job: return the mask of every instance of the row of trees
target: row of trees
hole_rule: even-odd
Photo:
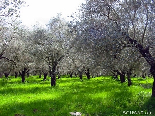
[[[52,18],[47,26],[47,29],[42,28],[41,26],[35,25],[32,31],[23,26],[15,19],[18,17],[18,10],[23,3],[19,0],[12,2],[4,0],[0,12],[0,16],[2,19],[0,22],[0,60],[0,72],[7,77],[11,73],[16,76],[21,75],[23,83],[25,80],[25,74],[43,74],[45,80],[48,73],[51,78],[51,86],[56,86],[56,75],[68,74],[72,77],[73,74],[78,74],[81,80],[84,73],[90,80],[90,75],[94,76],[98,75],[112,75],[116,77],[120,74],[120,79],[122,83],[125,82],[125,76],[127,76],[129,87],[132,83],[130,77],[135,75],[143,76],[150,73],[155,80],[155,53],[154,49],[155,45],[155,30],[154,26],[155,22],[154,18],[155,14],[154,0],[144,0],[140,1],[134,0],[86,0],[86,4],[82,4],[77,17],[72,16],[73,20],[68,22],[63,19],[59,13],[57,17]],[[153,82],[152,95],[155,98],[155,82]]]

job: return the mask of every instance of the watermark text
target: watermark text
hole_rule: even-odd
[[[151,112],[143,111],[123,111],[123,114],[131,114],[132,116],[132,114],[145,115],[151,115],[152,113]]]

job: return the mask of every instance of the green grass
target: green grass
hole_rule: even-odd
[[[50,81],[49,76],[46,81],[42,81],[36,76],[32,77],[26,78],[25,84],[21,84],[21,78],[16,78],[11,77],[8,79],[0,78],[0,116],[70,116],[69,112],[77,111],[82,113],[82,116],[127,116],[136,111],[137,113],[142,111],[152,113],[150,116],[155,114],[155,99],[151,97],[151,91],[153,79],[149,78],[145,79],[137,78],[132,78],[133,84],[132,86],[128,87],[126,82],[122,84],[118,81],[114,80],[109,77],[98,77],[87,80],[85,76],[83,82],[78,78],[62,78],[57,81],[57,85],[54,87],[50,87]],[[139,114],[132,114],[133,115],[141,115]]]

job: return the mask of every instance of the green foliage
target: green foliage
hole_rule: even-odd
[[[111,116],[124,116],[123,112],[132,111],[140,111],[151,112],[153,116],[155,113],[154,108],[155,110],[155,99],[151,97],[151,86],[146,87],[142,85],[152,83],[153,79],[146,79],[138,80],[137,78],[133,78],[133,85],[128,88],[127,83],[123,83],[123,84],[108,77],[98,77],[87,80],[85,76],[82,82],[79,78],[62,78],[57,80],[57,85],[54,87],[50,87],[50,83],[49,76],[46,81],[44,81],[36,76],[37,77],[30,77],[26,79],[28,81],[24,84],[21,83],[21,78],[12,78],[7,80],[0,78],[0,84],[7,83],[0,86],[0,116],[13,116],[17,115],[34,116],[70,116],[69,112],[77,111],[82,113],[82,116],[104,116],[102,115]],[[128,113],[126,116],[132,115]]]

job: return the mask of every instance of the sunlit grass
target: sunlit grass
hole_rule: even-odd
[[[126,82],[122,84],[118,81],[114,80],[109,77],[102,77],[92,78],[88,81],[85,76],[82,82],[79,78],[65,78],[57,79],[57,85],[54,87],[50,87],[50,80],[49,76],[45,82],[37,76],[26,78],[25,84],[21,83],[21,78],[14,78],[12,77],[8,79],[2,78],[0,80],[0,116],[13,116],[17,115],[34,116],[70,116],[69,112],[77,111],[82,113],[82,116],[104,116],[102,115],[111,116],[124,116],[123,111],[140,111],[151,112],[153,116],[155,113],[155,99],[151,97],[151,91],[153,79],[151,78],[144,79],[140,78],[132,78],[133,84],[132,86],[128,87]],[[129,113],[126,115],[130,115]]]

